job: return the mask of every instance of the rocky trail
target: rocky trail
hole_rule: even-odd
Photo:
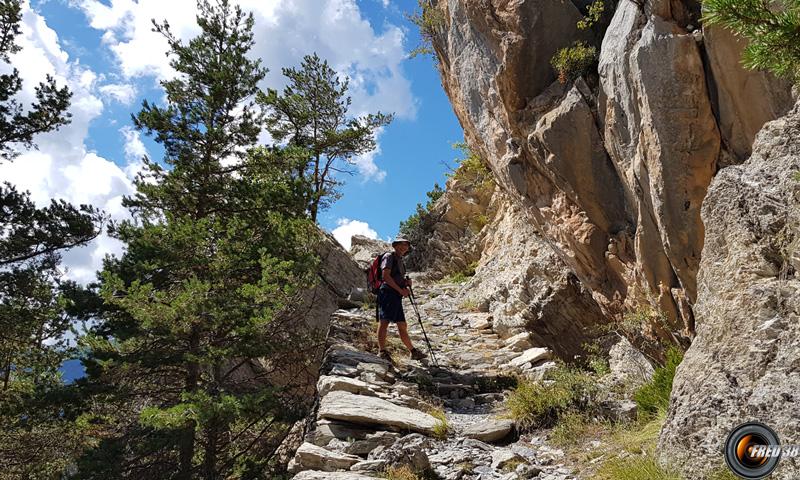
[[[412,361],[400,343],[395,327],[390,327],[389,344],[393,357],[393,366],[376,355],[374,313],[368,308],[335,311],[332,317],[327,351],[318,382],[316,411],[307,423],[303,440],[288,468],[296,480],[385,478],[388,470],[407,467],[414,471],[428,471],[422,478],[461,479],[537,479],[563,480],[575,478],[563,462],[564,452],[546,445],[543,433],[519,436],[503,408],[503,401],[517,373],[540,378],[544,371],[555,366],[547,349],[534,347],[525,333],[503,340],[493,331],[490,314],[469,312],[468,305],[459,304],[457,293],[460,285],[448,284],[425,285],[418,281],[415,292],[419,309],[439,366],[435,366],[429,358],[420,362]],[[412,339],[417,347],[427,351],[420,326],[410,302],[406,300],[404,305]]]

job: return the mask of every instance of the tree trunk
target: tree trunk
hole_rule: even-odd
[[[195,446],[195,436],[196,422],[193,420],[189,420],[181,433],[180,446],[180,468],[178,476],[179,480],[190,480],[192,476],[193,461]],[[195,360],[187,365],[187,372],[185,390],[188,392],[193,392],[197,389],[199,378],[199,365]],[[189,354],[195,357],[199,350],[200,340],[199,329],[197,325],[193,325],[189,341]]]

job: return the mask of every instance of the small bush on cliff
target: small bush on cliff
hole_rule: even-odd
[[[760,0],[704,0],[703,5],[704,15],[703,20],[710,25],[720,25],[728,28],[738,35],[748,39],[748,44],[743,53],[743,64],[748,68],[769,70],[778,75],[794,81],[800,80],[800,0],[776,0],[768,2]]]
[[[559,81],[563,84],[576,79],[589,73],[595,66],[597,62],[597,49],[583,42],[576,42],[570,47],[560,49],[551,60],[551,64],[557,73]]]
[[[411,58],[421,55],[430,55],[435,57],[434,44],[437,39],[441,34],[446,25],[446,20],[443,12],[439,9],[429,0],[418,0],[418,10],[410,14],[406,14],[406,18],[419,28],[421,43],[409,53]]]
[[[495,186],[492,172],[486,166],[479,156],[464,142],[458,142],[453,144],[453,148],[461,152],[462,158],[456,159],[458,166],[453,172],[447,174],[448,177],[470,185],[477,189],[487,191]]]
[[[635,392],[634,397],[637,404],[639,415],[652,416],[663,410],[665,411],[669,405],[669,401],[676,369],[682,360],[683,356],[683,352],[675,347],[671,347],[666,353],[666,360],[664,366],[657,368],[654,373],[652,380],[642,386]]]

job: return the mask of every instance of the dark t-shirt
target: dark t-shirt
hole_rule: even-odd
[[[387,268],[391,269],[390,274],[400,288],[405,288],[406,286],[405,276],[406,272],[402,258],[393,252],[385,255],[384,256],[381,263],[381,271]],[[386,288],[391,288],[387,283]]]

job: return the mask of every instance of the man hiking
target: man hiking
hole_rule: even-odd
[[[410,249],[410,243],[406,238],[398,237],[391,243],[394,251],[383,256],[380,267],[382,272],[383,282],[380,287],[377,298],[378,306],[378,329],[377,333],[380,357],[392,362],[391,357],[386,349],[386,341],[389,323],[396,323],[402,343],[409,349],[412,359],[419,360],[427,357],[424,353],[414,347],[409,337],[401,298],[409,296],[410,292],[411,280],[406,278],[406,273],[402,258]]]

